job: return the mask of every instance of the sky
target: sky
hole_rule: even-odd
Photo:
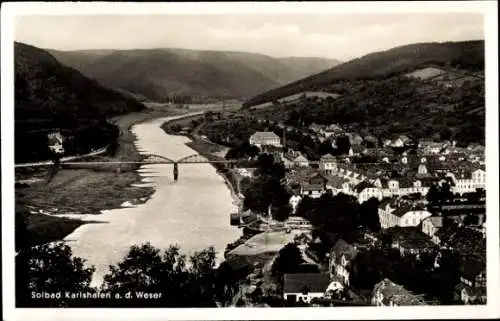
[[[207,15],[90,15],[71,16],[65,15],[52,16],[44,15],[18,16],[15,21],[15,40],[42,48],[64,50],[101,49],[177,48],[255,52],[275,57],[295,57],[302,56],[331,58],[346,61],[375,51],[386,50],[397,46],[420,42],[477,40],[484,38],[483,15],[478,13],[384,13],[372,14],[241,14]]]

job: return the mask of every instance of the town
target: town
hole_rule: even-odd
[[[226,158],[246,158],[232,169],[241,200],[240,213],[231,214],[231,224],[241,226],[249,235],[228,247],[226,257],[237,269],[245,269],[249,275],[240,295],[240,304],[248,306],[329,306],[374,305],[378,306],[456,304],[484,304],[486,300],[485,196],[486,184],[484,146],[473,144],[459,147],[457,142],[432,139],[412,139],[404,135],[389,137],[362,136],[353,132],[346,132],[340,124],[321,125],[315,124],[299,129],[280,122],[258,119],[251,115],[240,113],[231,116],[217,115],[207,112],[204,125],[197,129],[204,137],[228,145],[229,139],[221,137],[214,128],[252,122],[261,130],[253,132],[241,145],[228,150]],[[269,234],[281,232],[294,236],[274,257],[235,259],[238,248],[259,237],[259,233]],[[322,148],[330,144],[328,152],[315,159],[289,146],[298,146],[286,134],[299,132]],[[262,252],[270,249],[272,240],[262,240]],[[280,185],[272,185],[264,175],[276,176]],[[343,145],[343,151],[339,153],[339,145]]]

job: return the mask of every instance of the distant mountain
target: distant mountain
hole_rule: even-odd
[[[89,79],[76,70],[62,65],[47,51],[21,43],[15,43],[14,49],[15,59],[15,121],[16,143],[16,157],[21,159],[42,158],[47,156],[41,145],[46,137],[45,132],[56,128],[68,131],[73,136],[77,135],[78,128],[87,130],[85,148],[100,144],[90,138],[90,132],[94,133],[99,141],[99,134],[105,143],[111,127],[106,121],[107,117],[129,112],[143,110],[144,106],[132,98],[124,96],[118,92],[104,87],[96,81]],[[81,145],[72,147],[78,149]],[[29,149],[22,148],[29,145]]]
[[[450,66],[465,70],[484,70],[484,40],[475,41],[413,44],[394,48],[386,51],[376,52],[341,64],[314,75],[296,81],[281,87],[272,89],[255,96],[246,102],[245,106],[252,106],[275,100],[305,91],[312,90],[321,90],[338,80],[356,80],[383,79],[408,72],[431,65],[443,66]]]
[[[143,96],[151,100],[160,101],[175,95],[183,95],[201,97],[217,97],[222,95],[235,98],[246,99],[261,92],[277,87],[315,73],[338,64],[338,60],[317,58],[275,58],[255,53],[191,50],[166,48],[166,49],[120,50],[110,50],[61,51],[49,50],[61,63],[77,69],[89,77],[97,80],[107,86],[134,94]]]

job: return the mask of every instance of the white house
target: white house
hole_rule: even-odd
[[[473,184],[476,189],[478,188],[487,189],[485,188],[486,184],[486,174],[485,170],[481,169],[476,169],[476,170],[472,172],[472,176]]]
[[[452,186],[452,192],[462,194],[464,193],[475,192],[477,188],[485,188],[486,178],[486,172],[482,169],[476,169],[475,171],[465,170],[458,170],[454,172],[449,172],[445,175],[453,180],[454,186]]]
[[[330,284],[330,278],[328,274],[318,273],[298,273],[294,274],[285,274],[284,277],[283,296],[286,301],[310,303],[313,298],[324,298],[327,290]]]
[[[432,217],[428,217],[422,221],[422,232],[432,238],[443,225],[443,217],[439,216],[430,216]]]
[[[255,132],[249,139],[249,143],[256,146],[260,148],[260,147],[264,145],[268,145],[277,147],[281,147],[281,144],[280,137],[275,134],[276,133],[270,132]]]
[[[322,196],[325,191],[325,186],[321,184],[302,183],[301,185],[300,183],[300,194],[303,196],[308,196],[312,198],[318,198]]]
[[[388,228],[394,226],[407,227],[418,226],[421,221],[432,215],[432,214],[426,211],[422,205],[415,204],[411,203],[403,203],[405,202],[395,203],[388,202],[382,204],[379,208],[379,216],[382,229],[383,228]]]

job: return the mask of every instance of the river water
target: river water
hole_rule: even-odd
[[[161,249],[166,249],[169,245],[178,244],[186,255],[213,245],[217,251],[219,260],[223,260],[223,253],[227,244],[237,239],[241,233],[238,228],[230,226],[229,213],[237,211],[230,192],[223,179],[210,164],[179,164],[179,181],[173,182],[173,165],[144,165],[138,171],[143,177],[141,185],[155,187],[155,192],[147,202],[136,206],[103,211],[99,216],[92,215],[85,218],[106,222],[102,224],[87,224],[83,225],[65,238],[72,247],[74,255],[85,259],[89,265],[94,265],[96,269],[92,284],[98,286],[102,281],[103,277],[109,270],[109,265],[118,263],[126,254],[132,245],[148,242]],[[174,160],[197,153],[184,144],[190,140],[182,136],[167,135],[160,127],[164,122],[176,117],[163,117],[132,126],[132,131],[137,137],[136,146],[142,154],[157,154]]]

